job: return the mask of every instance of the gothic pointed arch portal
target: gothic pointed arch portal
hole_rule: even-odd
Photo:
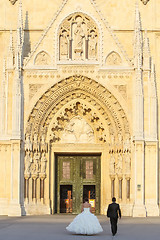
[[[45,214],[46,208],[54,212],[55,202],[54,194],[55,190],[54,177],[55,179],[54,161],[56,153],[87,153],[101,154],[101,181],[102,179],[101,189],[105,188],[102,184],[106,183],[106,188],[108,189],[107,196],[105,192],[101,191],[101,200],[100,211],[102,214],[105,210],[105,198],[111,198],[114,194],[120,199],[124,198],[125,201],[130,198],[131,161],[131,147],[130,126],[126,114],[115,96],[103,86],[98,83],[94,80],[87,77],[75,75],[61,81],[56,84],[43,94],[39,100],[35,105],[28,119],[25,135],[25,168],[24,172],[25,182],[25,188],[26,210],[29,211],[31,204],[40,202]],[[117,191],[114,187],[118,186]]]

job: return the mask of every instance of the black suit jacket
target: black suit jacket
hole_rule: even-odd
[[[114,218],[118,218],[118,213],[120,218],[121,218],[121,212],[119,204],[115,203],[111,203],[113,204],[109,204],[107,212],[107,217]]]

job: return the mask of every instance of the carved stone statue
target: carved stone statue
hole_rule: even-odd
[[[40,145],[38,141],[38,135],[36,134],[34,134],[33,147],[33,151],[37,151],[37,153],[40,149]]]
[[[116,166],[116,173],[118,174],[122,174],[123,164],[123,160],[121,152],[120,154],[119,152]]]
[[[111,154],[109,166],[109,170],[110,174],[115,174],[115,158],[113,154]]]
[[[67,32],[65,31],[63,31],[60,37],[60,59],[68,59],[68,42],[69,44],[68,39]]]
[[[96,59],[97,53],[97,40],[96,35],[94,31],[91,31],[91,33],[89,39],[89,47],[88,51],[89,55],[89,59]]]
[[[130,153],[126,152],[128,153],[125,153],[124,157],[125,157],[124,161],[125,159],[125,174],[130,174],[131,170],[131,162]]]
[[[47,160],[46,155],[45,153],[42,154],[41,163],[41,173],[45,174],[46,172],[46,164]]]
[[[131,146],[130,137],[128,133],[125,138],[123,150],[125,151],[123,152],[130,152],[131,150]]]
[[[45,141],[45,134],[42,134],[41,145],[41,151],[46,152],[47,152],[47,143]]]
[[[27,135],[26,137],[25,146],[25,150],[28,151],[32,151],[32,144],[30,140],[30,135]]]
[[[34,155],[34,159],[35,169],[36,173],[39,173],[40,171],[40,154],[39,153],[35,153]]]
[[[24,173],[25,175],[29,175],[30,173],[31,164],[32,160],[30,154],[31,153],[27,151],[26,153],[25,160],[25,172]]]
[[[82,24],[81,20],[78,20],[77,25],[74,31],[74,51],[76,59],[82,59],[83,51],[83,40],[85,36],[84,32],[82,28]]]

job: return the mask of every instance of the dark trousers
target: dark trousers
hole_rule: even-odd
[[[117,232],[117,226],[118,218],[114,218],[110,217],[111,228],[112,234],[113,235],[115,235]]]

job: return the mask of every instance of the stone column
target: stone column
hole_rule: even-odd
[[[23,173],[23,162],[22,164],[23,159],[23,155],[21,150],[21,141],[19,140],[12,140],[11,160],[11,186],[10,191],[11,189],[11,195],[9,207],[8,212],[8,216],[18,216],[25,215],[24,206],[24,182]]]
[[[147,212],[147,216],[159,216],[158,197],[158,158],[157,154],[158,150],[158,142],[149,142],[149,141],[145,143],[145,204]]]
[[[144,153],[144,142],[143,140],[141,141],[135,141],[135,149],[134,166],[135,176],[134,174],[135,184],[135,191],[134,195],[135,201],[134,199],[133,213],[133,217],[146,217],[146,209],[144,203],[144,196],[145,184],[144,177],[145,179],[144,173],[145,175],[144,168],[145,170]]]

